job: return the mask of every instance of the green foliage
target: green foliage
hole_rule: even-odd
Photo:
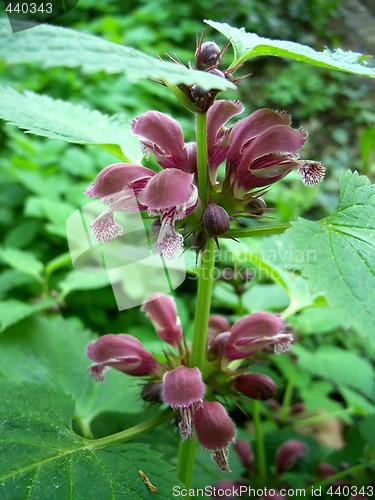
[[[286,237],[294,251],[312,252],[316,255],[303,264],[303,274],[308,278],[313,290],[323,292],[332,308],[339,308],[343,323],[354,328],[363,335],[372,336],[375,329],[374,293],[375,287],[373,271],[375,267],[374,255],[375,217],[375,194],[374,187],[367,178],[356,173],[346,172],[341,177],[341,195],[336,212],[319,222],[315,222],[303,220],[293,223],[293,228],[288,231]]]
[[[364,60],[368,57],[358,53],[338,49],[333,52],[327,49],[322,52],[318,52],[309,47],[293,42],[267,39],[259,36],[254,33],[246,33],[244,29],[240,29],[234,28],[226,24],[206,20],[205,22],[226,36],[232,45],[235,57],[232,65],[235,66],[255,57],[262,56],[270,56],[285,57],[321,67],[342,71],[368,77],[375,78],[375,70],[371,68],[366,68]]]
[[[44,385],[25,383],[21,385],[2,383],[0,387],[2,431],[0,441],[1,457],[7,456],[7,460],[2,460],[0,468],[0,491],[2,498],[22,499],[26,497],[32,499],[45,498],[81,500],[88,497],[110,499],[167,498],[176,480],[169,464],[161,459],[160,455],[143,444],[123,444],[99,449],[89,441],[82,439],[72,431],[72,419],[74,408],[74,401],[59,390]],[[139,474],[141,469],[158,488],[155,494],[151,492]]]
[[[3,42],[0,48],[0,59],[8,64],[31,63],[38,64],[45,68],[60,66],[78,67],[85,72],[123,73],[131,81],[152,78],[171,85],[182,83],[189,85],[195,84],[207,89],[215,88],[224,90],[234,88],[233,84],[227,80],[204,72],[190,70],[183,66],[159,60],[134,49],[109,42],[99,38],[76,31],[53,26],[43,25],[18,33],[17,36],[13,36],[6,20],[0,20],[0,36]]]

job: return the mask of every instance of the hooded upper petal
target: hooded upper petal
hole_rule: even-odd
[[[155,293],[144,302],[143,306],[143,310],[154,326],[158,336],[166,342],[174,346],[180,345],[182,340],[182,330],[175,303],[172,297],[159,293]]]
[[[194,174],[190,174],[174,169],[165,169],[154,176],[141,193],[139,197],[140,202],[153,210],[157,210],[166,209],[179,206],[187,203],[192,195]]]
[[[145,167],[137,165],[120,163],[116,163],[105,167],[99,174],[94,182],[86,189],[86,195],[90,197],[95,197],[106,198],[111,197],[129,187],[134,183],[143,179],[147,179],[156,175],[153,171]]]
[[[151,110],[134,119],[132,123],[132,131],[141,137],[141,142],[146,149],[154,154],[159,164],[165,168],[176,168],[185,171],[189,170],[187,153],[184,146],[184,139],[182,129],[176,120],[160,112]]]

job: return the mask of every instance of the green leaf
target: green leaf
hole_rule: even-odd
[[[3,424],[0,439],[0,497],[4,498],[37,500],[43,498],[56,500],[98,498],[105,500],[132,500],[160,498],[170,498],[173,485],[179,483],[171,472],[172,466],[161,458],[161,455],[144,444],[137,443],[107,446],[102,449],[96,448],[95,441],[90,442],[82,439],[72,431],[71,421],[74,408],[73,400],[56,389],[34,384],[25,383],[21,385],[9,384],[0,384],[0,420]],[[141,469],[157,489],[157,493],[152,493],[139,474]]]
[[[342,324],[355,328],[358,332],[371,338],[375,331],[375,185],[371,185],[367,177],[361,176],[356,172],[345,172],[340,179],[341,194],[338,207],[335,213],[322,221],[316,222],[299,219],[285,235],[286,239],[290,246],[292,255],[299,251],[310,255],[302,267],[303,274],[307,277],[312,290],[325,295],[330,306],[340,311]]]
[[[105,411],[116,411],[139,412],[143,407],[140,395],[139,381],[115,370],[109,370],[106,374],[104,383],[97,383],[90,376],[87,369],[91,362],[86,355],[87,344],[98,338],[72,320],[66,320],[59,316],[55,317],[34,317],[26,323],[21,323],[10,329],[0,337],[1,364],[0,369],[0,379],[21,383],[27,381],[50,385],[72,396],[76,402],[76,416],[79,420],[88,423],[98,414]]]
[[[150,78],[172,85],[182,84],[191,85],[198,85],[208,90],[213,88],[221,90],[234,89],[234,85],[226,79],[201,71],[191,70],[181,65],[163,61],[152,57],[132,48],[109,42],[100,38],[69,29],[48,25],[42,25],[14,34],[10,30],[9,23],[5,19],[0,21],[0,38],[2,42],[0,46],[0,59],[8,64],[33,63],[43,68],[64,66],[65,67],[79,67],[85,72],[90,73],[102,71],[115,74],[123,73],[128,80],[133,81]]]
[[[100,288],[110,285],[110,281],[107,272],[97,272],[97,269],[92,269],[90,273],[90,269],[86,269],[86,272],[80,272],[74,270],[67,274],[63,281],[60,282],[58,286],[61,290],[61,293],[63,297],[67,296],[71,292],[79,290],[88,290]]]
[[[375,415],[369,415],[359,424],[359,428],[361,433],[363,437],[369,445],[373,448],[375,448],[375,435],[374,431],[375,421]]]
[[[26,318],[31,316],[41,311],[49,308],[57,304],[55,299],[47,298],[35,304],[30,304],[26,303],[16,300],[8,300],[0,302],[0,332],[4,331],[11,326]]]
[[[38,197],[30,196],[27,200],[25,206],[25,216],[34,217],[43,219],[47,219],[50,223],[46,225],[46,229],[51,233],[62,237],[66,240],[66,222],[68,218],[73,212],[76,209],[71,205],[61,201]]]
[[[81,105],[54,99],[28,91],[21,93],[9,87],[0,87],[0,117],[9,123],[36,135],[80,144],[92,144],[99,145],[116,155],[116,144],[123,150],[122,159],[127,162],[133,162],[129,158],[138,159],[141,155],[138,138],[130,132],[130,120],[117,115],[111,117],[97,111],[93,111]],[[78,173],[80,165],[75,165]]]
[[[205,20],[206,23],[224,35],[232,44],[235,56],[232,67],[245,62],[245,61],[258,56],[274,56],[292,59],[320,67],[331,69],[368,77],[375,78],[375,69],[366,67],[365,55],[339,49],[332,52],[327,49],[322,52],[318,52],[307,46],[297,43],[288,41],[276,40],[260,37],[254,33],[248,33],[243,29],[234,28],[225,23],[221,23],[208,20]]]
[[[43,281],[41,275],[43,271],[44,267],[43,263],[38,260],[32,253],[20,250],[13,248],[0,248],[0,259],[5,263],[12,267],[12,268],[32,276],[39,281]]]
[[[299,344],[293,346],[293,352],[298,356],[298,365],[303,369],[312,374],[336,383],[339,389],[343,385],[355,389],[373,400],[375,392],[375,373],[369,361],[352,352],[333,346],[322,346],[314,352],[309,352]]]

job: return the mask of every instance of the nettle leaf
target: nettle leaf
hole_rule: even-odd
[[[89,424],[93,418],[102,412],[113,411],[140,412],[144,408],[140,395],[139,381],[115,370],[109,370],[106,375],[104,383],[95,382],[90,376],[87,369],[91,362],[86,355],[87,345],[98,337],[83,329],[78,322],[57,316],[54,317],[33,317],[27,323],[23,322],[9,329],[0,338],[1,363],[0,368],[0,379],[10,382],[23,383],[27,381],[42,384],[46,384],[59,389],[73,397],[76,402],[75,416],[80,420]]]
[[[38,260],[32,253],[16,249],[17,248],[0,248],[0,261],[12,267],[12,268],[32,276],[39,281],[42,279],[41,277],[44,267],[43,263]]]
[[[0,417],[2,431],[0,437],[0,498],[26,498],[33,500],[44,498],[60,500],[70,499],[97,498],[106,500],[170,498],[173,486],[177,484],[181,485],[172,473],[172,466],[161,458],[159,453],[149,449],[148,445],[138,443],[107,446],[101,449],[95,447],[96,443],[81,438],[72,431],[72,420],[74,409],[74,403],[71,397],[65,395],[57,389],[37,384],[23,383],[22,385],[10,384],[0,384]],[[153,494],[140,475],[139,470],[143,472],[157,489]]]
[[[301,219],[286,232],[286,240],[292,249],[291,256],[299,251],[309,254],[310,258],[301,266],[302,272],[306,276],[313,291],[324,294],[330,306],[338,310],[341,314],[342,324],[355,329],[360,333],[369,337],[374,335],[375,329],[375,185],[371,185],[367,177],[349,171],[341,175],[340,182],[341,193],[338,208],[334,214],[318,222],[314,222]]]
[[[49,25],[42,25],[14,34],[10,30],[9,24],[5,19],[0,22],[0,38],[2,42],[0,48],[0,59],[8,64],[29,63],[38,64],[41,68],[56,67],[79,67],[85,72],[90,73],[102,71],[112,74],[123,73],[128,80],[133,81],[150,78],[172,85],[183,83],[187,85],[198,85],[208,90],[213,88],[221,90],[234,89],[234,85],[226,79],[201,71],[191,70],[181,65],[159,60],[130,47],[126,47],[100,38],[73,30]]]
[[[44,95],[39,95],[31,91],[19,92],[9,87],[1,86],[0,91],[0,117],[9,123],[36,135],[80,144],[94,144],[100,146],[121,157],[124,161],[131,162],[130,158],[136,159],[142,156],[140,150],[138,138],[130,132],[130,119],[116,115],[112,117],[89,109],[81,105],[54,99]],[[124,153],[116,151],[116,144]],[[80,165],[75,165],[78,173]]]
[[[12,299],[3,301],[0,302],[0,332],[4,332],[8,328],[24,319],[49,308],[55,306],[57,302],[56,299],[50,298],[46,298],[34,304],[31,304]]]
[[[229,26],[228,24],[205,20],[206,23],[224,35],[232,44],[235,56],[232,66],[244,63],[247,60],[260,56],[272,56],[288,58],[321,67],[369,77],[375,79],[375,69],[366,67],[366,57],[361,54],[339,49],[332,52],[327,49],[322,52],[319,52],[307,46],[294,42],[270,39],[258,36],[254,33],[248,33],[242,28],[240,29]]]

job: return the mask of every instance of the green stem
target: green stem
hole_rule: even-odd
[[[253,418],[253,423],[255,430],[256,453],[257,461],[258,476],[260,485],[264,485],[267,475],[267,469],[265,448],[263,436],[261,419],[260,414],[260,405],[259,401],[253,401],[253,413],[252,411]]]
[[[202,261],[199,275],[195,314],[195,321],[193,338],[190,362],[190,366],[197,367],[202,371],[204,366],[210,309],[213,285],[216,249],[214,238],[209,238],[207,242],[206,248],[202,254]]]
[[[208,163],[207,140],[207,117],[206,113],[201,114],[197,113],[195,121],[196,133],[197,157],[197,163],[198,185],[199,196],[205,206],[206,202],[207,204],[208,198],[207,188],[208,178]]]
[[[364,464],[361,464],[354,466],[338,473],[327,478],[314,484],[313,486],[314,488],[321,487],[329,486],[337,480],[344,478],[353,473],[360,472],[366,469],[368,465]]]
[[[194,113],[197,113],[198,109],[188,98],[178,87],[177,85],[172,85],[165,82],[165,84],[167,87],[175,96],[182,104],[185,108]]]
[[[125,430],[115,434],[98,439],[92,440],[85,440],[91,448],[100,448],[111,445],[125,442],[136,438],[148,432],[165,421],[173,418],[173,413],[170,409],[166,409],[165,411],[159,412],[150,418],[144,421],[137,425]]]
[[[205,359],[209,317],[213,284],[213,273],[215,262],[215,243],[212,237],[207,240],[207,246],[202,255],[201,266],[199,273],[198,289],[196,302],[194,330],[190,363],[190,367],[198,367],[202,372],[205,364]],[[189,440],[181,442],[178,457],[177,476],[188,488],[191,484],[195,459],[196,440]]]
[[[294,386],[295,370],[293,370],[293,372],[289,377],[284,394],[284,395],[280,410],[280,414],[281,420],[285,422],[288,418],[292,400]]]
[[[285,225],[267,226],[258,227],[250,228],[246,228],[232,229],[228,231],[228,235],[234,238],[245,238],[257,236],[261,236],[278,234],[282,234],[292,226],[289,224],[283,224]]]

